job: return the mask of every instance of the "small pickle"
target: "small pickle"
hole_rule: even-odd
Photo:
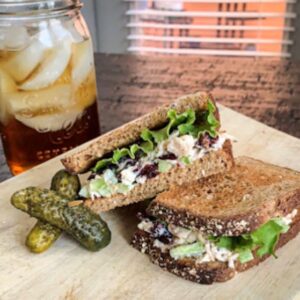
[[[81,245],[91,251],[97,251],[109,244],[111,239],[111,233],[107,225],[100,217],[100,216],[94,213],[88,208],[82,205],[70,207],[68,205],[69,200],[58,193],[51,190],[34,187],[28,187],[17,192],[12,196],[11,201],[12,205],[34,217],[49,223],[65,231],[75,238]]]
[[[29,249],[31,251],[35,253],[40,253],[45,251],[51,247],[55,241],[59,238],[62,232],[63,231],[59,228],[54,226],[46,222],[41,221],[37,221],[37,222],[28,235],[26,239],[26,245]]]
[[[46,222],[38,221],[32,229],[28,235],[26,239],[26,245],[32,252],[36,253],[40,253],[45,251],[51,247],[54,243],[60,236],[62,232],[62,230]],[[61,170],[56,173],[52,179],[51,184],[51,189],[58,192],[62,196],[66,198],[71,201],[76,198],[80,189],[80,181],[78,176],[70,174],[67,170]]]

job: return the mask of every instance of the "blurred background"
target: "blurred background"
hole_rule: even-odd
[[[82,0],[84,4],[83,13],[93,38],[94,58],[90,39],[86,39],[85,28],[78,14],[62,20],[51,18],[47,24],[46,31],[36,31],[34,25],[19,21],[14,26],[5,26],[2,36],[3,44],[0,89],[5,97],[0,98],[0,122],[6,157],[14,175],[97,136],[99,132],[96,106],[99,101],[99,114],[102,134],[152,110],[154,106],[169,103],[172,99],[201,90],[212,93],[218,102],[241,113],[294,136],[300,137],[300,0]],[[43,47],[30,43],[34,48],[27,46],[29,32],[39,38],[59,37],[50,47],[55,55],[48,56]],[[5,164],[5,159],[0,147],[0,171],[5,169],[2,179],[10,176]],[[72,45],[64,40],[72,34]],[[2,8],[5,13],[8,6],[2,1]],[[56,77],[49,79],[49,68]],[[48,62],[43,69],[36,66]],[[33,48],[39,55],[30,55]],[[40,6],[47,1],[36,1]],[[8,54],[5,47],[12,50]]]
[[[191,0],[187,1],[177,0],[84,0],[85,5],[83,11],[94,39],[94,47],[96,52],[111,53],[126,53],[151,54],[157,53],[195,55],[212,55],[282,57],[300,60],[300,33],[298,29],[300,25],[300,18],[296,16],[300,14],[300,3],[296,0],[225,0],[221,1],[211,0]]]

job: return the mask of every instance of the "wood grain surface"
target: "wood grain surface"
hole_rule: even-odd
[[[103,218],[108,222],[112,232],[112,243],[102,251],[95,253],[91,253],[83,249],[74,241],[66,236],[61,237],[51,249],[44,254],[38,255],[29,253],[24,244],[25,236],[36,221],[12,207],[9,202],[10,196],[15,190],[31,185],[48,187],[50,183],[50,177],[61,167],[60,160],[56,158],[27,172],[0,184],[0,300],[29,299],[110,299],[135,300],[194,299],[251,299],[255,300],[266,299],[300,299],[300,235],[277,252],[279,259],[271,258],[254,268],[242,274],[237,275],[234,279],[226,283],[203,286],[183,280],[162,270],[149,262],[147,257],[129,246],[129,240],[135,229],[137,221],[135,215],[140,208],[136,205],[127,207],[103,214]],[[239,140],[234,146],[235,155],[247,155],[283,166],[300,170],[300,140],[268,127],[242,115],[222,107],[221,112],[223,127],[227,129],[228,133],[233,135]]]
[[[164,103],[181,95],[191,93],[198,90],[211,91],[219,102],[244,114],[273,127],[300,138],[300,64],[283,60],[244,58],[228,58],[172,56],[141,56],[96,54],[96,65],[99,94],[99,109],[102,131],[105,132],[133,119],[150,110],[153,106]],[[11,176],[6,165],[2,149],[0,146],[0,182]]]

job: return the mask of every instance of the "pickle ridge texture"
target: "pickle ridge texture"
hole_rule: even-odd
[[[29,250],[35,253],[40,253],[45,251],[51,247],[60,236],[62,234],[62,230],[44,221],[38,220],[34,227],[32,229],[27,236],[25,243]],[[51,189],[57,191],[61,195],[69,200],[75,199],[80,189],[80,181],[78,176],[70,174],[67,170],[62,169],[56,173],[53,177],[51,181]]]
[[[11,199],[12,204],[17,208],[27,213],[32,216],[56,226],[65,231],[75,238],[82,246],[92,251],[96,251],[108,245],[111,239],[111,233],[106,223],[99,216],[83,205],[72,207],[67,207],[68,200],[54,191],[35,187],[30,187],[19,191],[14,194]]]

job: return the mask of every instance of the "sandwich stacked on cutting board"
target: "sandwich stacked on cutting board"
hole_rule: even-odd
[[[246,157],[236,158],[236,166],[226,173],[216,175],[179,187],[174,187],[158,196],[151,203],[147,210],[147,214],[140,216],[141,221],[138,225],[138,230],[132,240],[132,245],[142,252],[148,254],[152,262],[164,269],[184,278],[200,283],[222,282],[232,278],[236,272],[241,272],[259,263],[271,255],[275,255],[275,250],[283,245],[296,236],[300,229],[300,174],[294,171],[274,166]]]
[[[11,203],[41,220],[68,232],[87,248],[95,251],[104,247],[110,242],[110,234],[105,223],[94,214],[148,199],[153,199],[145,213],[139,214],[140,222],[132,241],[133,247],[150,256],[150,260],[162,268],[186,279],[200,283],[208,283],[225,281],[233,277],[235,273],[248,269],[271,255],[275,255],[275,250],[296,236],[300,228],[299,216],[300,204],[300,176],[298,172],[278,167],[245,157],[237,158],[235,163],[232,153],[230,136],[221,129],[218,109],[210,94],[196,93],[179,99],[171,105],[163,106],[140,118],[101,136],[84,149],[72,155],[65,157],[62,162],[69,173],[75,174],[90,172],[90,176],[81,188],[75,200],[65,199],[61,204],[55,220],[39,207],[37,199],[41,198],[45,207],[48,198],[60,199],[62,193],[60,188],[49,191],[31,188],[16,192]],[[85,229],[82,220],[87,220],[88,224]],[[79,218],[78,227],[73,218]],[[96,235],[98,229],[103,231]],[[52,201],[51,208],[55,206]]]

